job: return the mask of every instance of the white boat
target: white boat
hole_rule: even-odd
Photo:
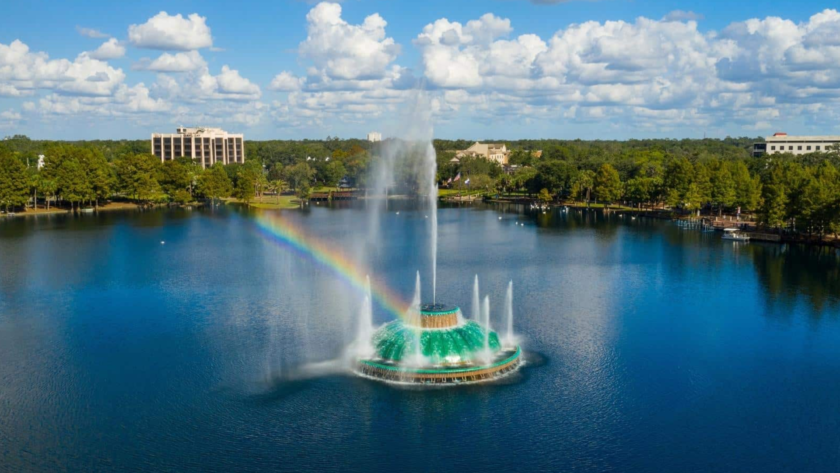
[[[737,228],[725,228],[723,233],[722,239],[726,240],[741,241],[749,241],[750,237],[745,233],[741,232],[741,230]]]

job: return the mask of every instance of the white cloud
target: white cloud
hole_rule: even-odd
[[[186,72],[204,68],[208,65],[198,51],[187,51],[189,52],[165,53],[153,60],[145,58],[132,66],[132,69],[139,70],[145,70],[157,72],[170,72],[175,73]]]
[[[66,96],[55,94],[51,94],[41,98],[36,102],[29,102],[24,105],[24,110],[30,113],[43,116],[68,116],[79,115],[103,117],[121,117],[143,113],[155,113],[170,110],[171,106],[166,100],[151,98],[149,91],[142,82],[132,87],[128,87],[124,84],[120,85],[112,96],[105,97]]]
[[[196,103],[213,100],[252,101],[260,98],[261,94],[260,86],[241,76],[239,71],[224,65],[219,75],[213,76],[206,66],[188,73],[182,78],[177,79],[168,74],[160,74],[153,87],[153,91],[159,96],[174,101]]]
[[[91,38],[106,38],[110,36],[96,29],[83,27],[79,26],[76,26],[76,30],[80,35]]]
[[[215,78],[218,85],[218,91],[223,94],[229,94],[240,95],[248,97],[259,96],[260,92],[259,86],[242,77],[237,70],[234,70],[226,65],[222,67],[222,72]]]
[[[399,47],[392,38],[386,37],[385,28],[387,24],[383,18],[377,14],[369,15],[361,25],[351,25],[341,18],[342,8],[339,4],[323,2],[317,5],[306,15],[308,37],[299,47],[300,54],[314,63],[317,70],[330,78],[350,80],[379,78],[383,76],[389,64],[394,61],[399,51]]]
[[[282,91],[293,91],[300,90],[306,79],[298,77],[287,71],[283,71],[272,79],[269,87],[271,90]]]
[[[11,110],[7,110],[0,113],[0,129],[14,128],[14,127],[18,126],[22,119],[21,113]]]
[[[191,50],[210,47],[213,45],[210,29],[206,23],[206,18],[194,13],[185,18],[181,14],[170,15],[163,10],[145,23],[138,25],[134,24],[129,26],[128,33],[129,40],[135,47],[164,50]]]
[[[112,94],[116,87],[124,81],[125,75],[121,69],[113,68],[105,62],[93,58],[87,53],[82,53],[72,62],[66,59],[51,60],[45,52],[31,52],[26,44],[16,40],[8,45],[0,44],[0,94],[12,96],[30,95],[35,89],[49,89],[66,94],[103,96]]]
[[[117,59],[123,57],[126,52],[126,48],[119,42],[115,38],[111,38],[100,46],[95,50],[89,53],[90,57],[101,60],[108,60]]]
[[[729,53],[719,59],[717,68],[722,78],[742,86],[746,90],[758,96],[771,97],[778,103],[804,104],[815,103],[836,103],[840,97],[840,25],[840,12],[828,9],[810,17],[808,21],[799,24],[777,17],[749,20],[732,24],[721,32],[719,41],[729,44]]]

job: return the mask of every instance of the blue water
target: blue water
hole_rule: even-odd
[[[439,301],[469,308],[473,275],[480,275],[483,293],[490,293],[494,323],[499,327],[505,284],[513,279],[517,320],[528,362],[523,371],[499,384],[428,390],[397,388],[335,372],[316,375],[301,366],[337,357],[352,334],[360,297],[329,270],[297,256],[260,235],[250,214],[234,211],[162,211],[0,220],[0,470],[5,471],[570,471],[838,471],[840,462],[840,257],[835,250],[720,241],[719,235],[686,230],[666,222],[573,212],[528,215],[518,209],[449,208],[440,210]],[[408,300],[417,268],[428,282],[427,223],[422,213],[404,209],[381,220],[381,245],[368,245],[374,272]],[[350,249],[368,225],[362,210],[317,208],[281,214],[338,248]],[[389,315],[377,307],[377,322],[385,322]]]

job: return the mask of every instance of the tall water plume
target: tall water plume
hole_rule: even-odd
[[[474,281],[472,299],[472,319],[477,322],[481,324],[481,310],[480,303],[479,280],[478,276],[476,273]]]
[[[356,348],[355,356],[368,357],[373,353],[373,348],[371,340],[374,330],[372,308],[372,296],[369,275],[366,278],[366,293],[360,310],[356,336],[355,342]]]
[[[513,282],[510,281],[507,288],[505,300],[505,311],[504,315],[505,323],[505,335],[503,341],[503,345],[510,346],[514,344],[514,340],[515,338],[513,328]]]
[[[492,330],[490,323],[490,305],[489,296],[485,296],[482,306],[482,310],[481,310],[483,318],[482,323],[486,330],[486,334],[484,338],[484,351],[489,357],[490,352],[491,354],[489,341],[490,339],[490,334]]]
[[[420,325],[420,316],[422,302],[421,291],[421,281],[420,272],[417,270],[415,284],[415,288],[409,311],[410,313],[408,318],[410,323],[416,325]]]
[[[391,130],[386,130],[391,137],[380,143],[374,153],[376,157],[373,168],[368,177],[368,186],[374,198],[369,200],[368,205],[371,234],[367,240],[369,245],[376,245],[380,243],[378,230],[383,213],[387,211],[388,196],[403,195],[414,199],[421,204],[419,209],[429,217],[429,259],[432,302],[436,302],[438,234],[437,197],[437,158],[433,143],[433,132],[430,100],[424,92],[418,91],[405,107]]]

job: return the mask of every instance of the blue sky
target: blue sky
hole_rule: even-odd
[[[800,134],[840,134],[840,15],[830,3],[810,0],[761,2],[608,0],[590,1],[512,0],[450,1],[347,0],[338,4],[283,0],[252,2],[198,2],[15,2],[5,7],[0,23],[0,134],[60,139],[140,138],[183,125],[221,126],[254,139],[287,138],[359,137],[372,130],[399,135],[393,124],[422,89],[425,107],[440,138],[598,138],[689,137],[767,134],[779,130]]]

